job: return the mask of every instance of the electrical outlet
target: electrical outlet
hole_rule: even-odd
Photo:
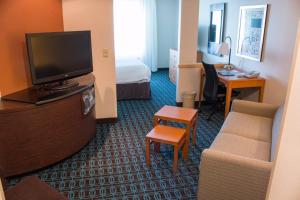
[[[109,56],[109,50],[107,49],[103,49],[102,54],[102,55],[104,58],[108,58]]]

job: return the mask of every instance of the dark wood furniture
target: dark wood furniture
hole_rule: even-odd
[[[154,127],[159,124],[160,121],[166,121],[164,122],[170,121],[180,123],[182,123],[186,125],[186,132],[187,152],[188,152],[190,137],[190,130],[193,129],[193,144],[196,144],[196,134],[197,124],[198,114],[198,110],[189,108],[185,108],[172,106],[163,106],[154,116]],[[155,143],[155,151],[158,151],[159,147],[159,143]]]
[[[88,88],[80,92],[56,101],[37,106],[33,104],[15,102],[13,101],[0,101],[0,165],[3,170],[3,177],[7,177],[21,174],[36,170],[58,162],[68,157],[77,152],[89,142],[96,132],[96,128],[95,111],[94,107],[85,115],[85,105],[82,98],[85,93],[93,88],[94,80],[93,76],[86,76],[78,79],[81,85],[91,85]]]
[[[186,130],[181,128],[171,127],[170,126],[156,125],[146,136],[145,142],[146,144],[146,162],[149,167],[150,165],[150,142],[160,143],[165,144],[173,145],[174,147],[174,153],[173,168],[173,172],[177,172],[178,154],[180,149],[183,148],[183,158],[186,159],[187,155],[188,146],[187,144],[185,134],[186,136]]]
[[[32,177],[27,177],[15,186],[5,192],[5,194],[6,200],[66,200],[68,199],[47,184],[41,181],[39,178],[31,176]]]

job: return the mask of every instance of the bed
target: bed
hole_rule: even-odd
[[[149,99],[151,96],[150,82],[151,78],[151,72],[148,66],[147,66],[143,63],[137,59],[118,59],[116,62],[116,66],[117,98],[118,100],[141,99]]]

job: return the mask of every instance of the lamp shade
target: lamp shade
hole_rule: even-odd
[[[229,55],[230,53],[230,49],[228,43],[224,42],[223,42],[220,47],[218,51],[218,54],[223,55]]]

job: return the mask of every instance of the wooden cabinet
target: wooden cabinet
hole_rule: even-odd
[[[173,82],[175,85],[177,81],[177,70],[179,62],[179,58],[178,51],[175,49],[170,49],[169,66],[169,77],[172,83]]]
[[[42,105],[38,105],[13,101],[0,101],[0,165],[3,177],[7,177],[21,174],[29,172],[51,165],[68,157],[77,152],[87,144],[96,133],[96,127],[95,110],[93,105],[93,93],[94,77],[85,81],[79,81],[79,87],[83,87],[86,89],[67,97],[51,102]]]

